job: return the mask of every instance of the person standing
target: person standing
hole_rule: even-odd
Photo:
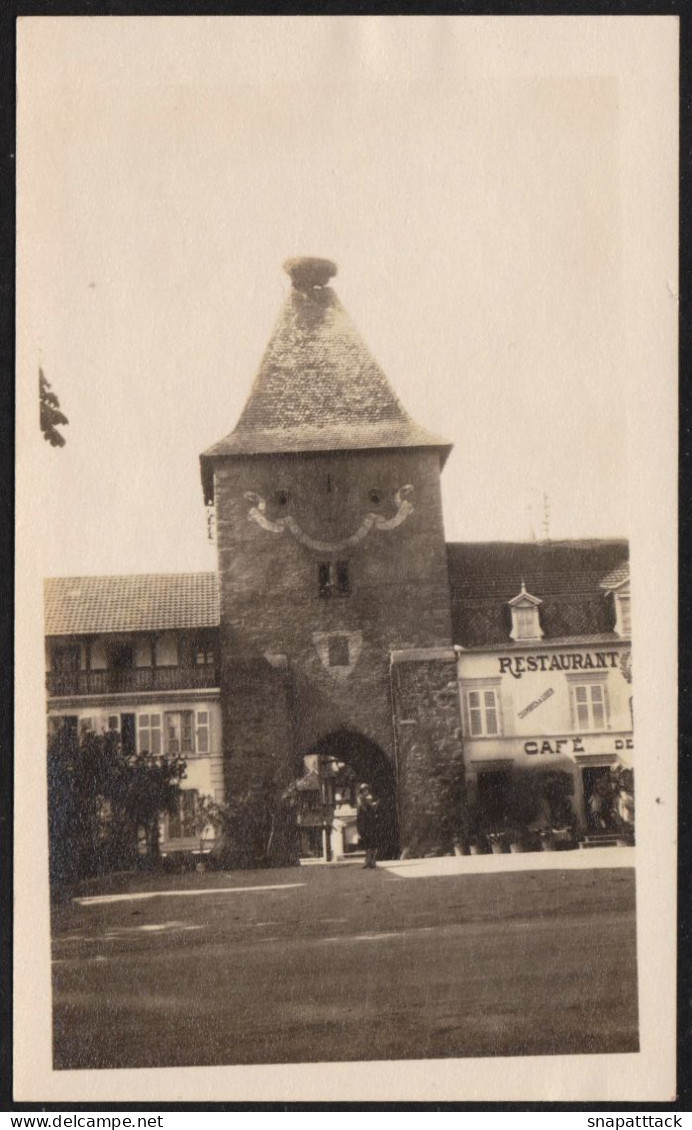
[[[357,807],[356,824],[360,842],[365,851],[365,868],[371,869],[376,867],[377,847],[377,822],[378,818],[377,803],[371,792],[370,787],[366,784],[361,784],[357,799]]]

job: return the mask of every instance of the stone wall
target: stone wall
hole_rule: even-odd
[[[437,452],[404,450],[381,452],[343,452],[220,460],[215,469],[216,520],[222,629],[222,697],[236,700],[226,705],[225,732],[229,759],[249,755],[261,745],[272,755],[281,755],[286,745],[282,732],[291,728],[266,689],[237,691],[248,683],[234,674],[239,660],[260,665],[264,654],[287,656],[292,682],[292,732],[296,750],[306,751],[335,729],[355,730],[377,744],[393,760],[394,750],[390,697],[389,660],[390,650],[451,644],[450,607]],[[320,563],[348,562],[350,595],[320,598],[318,577]],[[373,527],[354,544],[346,544],[370,513],[387,522],[397,513],[397,492],[407,485],[412,509],[396,528]],[[325,643],[334,633],[348,636],[353,664],[348,672],[329,666]],[[303,536],[302,540],[282,523],[289,515]]]
[[[419,856],[432,852],[452,852],[455,838],[464,839],[466,827],[463,760],[462,730],[455,654],[452,648],[394,652],[392,656],[391,674],[394,721],[396,735],[400,829],[402,850],[406,855]]]

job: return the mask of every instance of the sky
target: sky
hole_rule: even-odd
[[[49,448],[34,425],[19,430],[41,532],[39,553],[45,575],[214,569],[199,476],[198,454],[234,428],[290,284],[281,265],[291,255],[322,255],[338,263],[335,291],[413,418],[455,445],[442,477],[447,540],[510,540],[542,536],[547,495],[551,538],[628,536],[630,516],[627,427],[632,325],[623,273],[628,249],[627,201],[623,201],[623,150],[636,106],[618,55],[628,21],[434,18],[34,19],[19,21],[19,268],[18,375],[20,404],[32,405],[40,363],[69,418],[64,449]]]

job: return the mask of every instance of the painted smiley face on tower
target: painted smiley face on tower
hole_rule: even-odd
[[[293,516],[289,513],[279,517],[270,518],[267,513],[267,503],[265,498],[256,492],[244,491],[244,498],[252,504],[247,515],[248,520],[254,522],[263,529],[275,534],[283,534],[286,530],[303,545],[318,552],[339,552],[364,540],[371,530],[389,531],[398,527],[415,511],[411,499],[414,489],[410,483],[398,488],[394,496],[395,512],[388,518],[384,512],[378,512],[374,508],[382,503],[382,493],[376,488],[371,488],[369,501],[370,507],[355,530],[346,536],[337,540],[325,541],[317,539],[305,532]],[[273,510],[290,509],[290,493],[286,490],[277,491],[273,501]]]

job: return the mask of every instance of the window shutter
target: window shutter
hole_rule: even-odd
[[[137,720],[137,749],[140,754],[147,752],[153,752],[150,747],[151,746],[150,735],[150,716],[147,714],[139,714]]]
[[[197,725],[196,734],[196,747],[199,754],[208,754],[210,749],[209,732],[209,712],[206,710],[198,710],[196,716]]]
[[[150,714],[151,736],[151,747],[150,751],[153,756],[160,756],[162,748],[161,743],[161,714]]]
[[[609,700],[607,686],[604,682],[602,685],[603,705],[604,721],[604,728],[609,728],[610,722]]]

